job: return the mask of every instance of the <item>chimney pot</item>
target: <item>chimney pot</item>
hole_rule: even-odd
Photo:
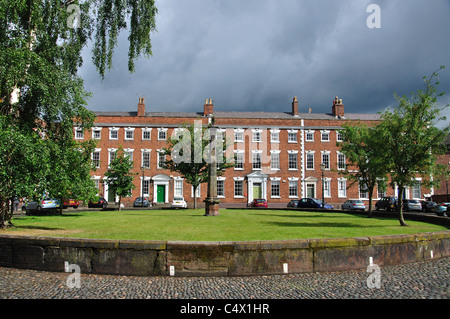
[[[345,113],[344,114],[344,109],[343,100],[336,96],[333,102],[332,113],[334,117],[344,117]]]
[[[145,115],[145,99],[142,97],[139,98],[138,109],[138,116],[140,117],[144,117]]]
[[[298,104],[298,100],[297,96],[295,96],[292,103],[292,115],[296,117],[300,116],[299,115]]]
[[[210,100],[206,99],[205,98],[204,112],[204,116],[206,116],[214,114],[214,108],[212,100],[212,98],[208,99]]]

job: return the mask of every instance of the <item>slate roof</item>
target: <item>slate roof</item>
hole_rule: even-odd
[[[332,114],[322,113],[299,113],[299,117],[295,117],[289,112],[245,112],[231,111],[227,112],[221,111],[215,111],[214,114],[215,118],[237,118],[246,119],[251,118],[258,119],[256,118],[265,119],[269,118],[278,119],[291,119],[332,120],[336,119]],[[146,116],[151,117],[159,117],[193,118],[202,117],[204,113],[198,112],[146,112]],[[379,120],[381,115],[377,114],[350,113],[346,113],[343,119],[354,120]],[[116,117],[133,117],[137,116],[137,112],[94,112],[97,116]]]

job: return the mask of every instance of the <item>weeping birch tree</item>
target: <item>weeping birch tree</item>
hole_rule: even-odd
[[[3,124],[7,123],[10,132],[18,132],[24,136],[16,139],[23,145],[16,145],[19,149],[36,140],[33,134],[38,134],[49,143],[56,141],[52,148],[64,152],[63,147],[81,148],[83,152],[89,152],[91,144],[60,143],[73,138],[74,126],[89,130],[96,116],[86,108],[89,93],[85,91],[83,81],[78,75],[78,70],[83,65],[82,52],[92,41],[92,59],[100,77],[104,78],[113,64],[113,56],[120,32],[128,29],[128,72],[134,72],[136,60],[141,56],[149,57],[152,53],[151,34],[156,30],[155,21],[157,9],[153,0],[0,0],[0,114]],[[31,194],[10,194],[2,188],[0,195],[0,228],[4,225],[6,203],[11,196],[27,196]],[[50,165],[32,165],[37,161],[29,161],[26,168],[40,176],[51,176],[42,170],[48,169]],[[0,149],[0,163],[16,164],[8,160],[8,150]],[[37,189],[37,180],[28,181],[32,184],[19,189]],[[40,186],[52,181],[39,181]],[[3,134],[0,138],[7,142],[7,136]],[[8,166],[8,170],[15,171],[14,167]],[[66,162],[63,166],[72,166]]]

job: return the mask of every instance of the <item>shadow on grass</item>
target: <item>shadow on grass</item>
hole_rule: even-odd
[[[14,228],[17,230],[25,229],[28,230],[42,230],[46,231],[61,230],[65,230],[61,228],[48,227],[42,226],[19,226],[15,225]]]
[[[316,223],[312,222],[299,223],[295,222],[280,222],[266,221],[261,223],[265,224],[280,227],[285,227],[312,228],[310,227],[318,228],[322,227],[341,228],[379,228],[388,227],[385,225],[365,225],[348,223],[330,222],[320,222]]]

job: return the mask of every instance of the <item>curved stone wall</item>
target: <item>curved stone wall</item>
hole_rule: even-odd
[[[122,240],[105,240],[29,237],[6,235],[0,235],[0,266],[60,272],[64,272],[66,263],[79,265],[82,273],[139,276],[232,276],[278,274],[337,271],[366,268],[371,260],[379,266],[416,262],[450,256],[450,231],[408,235],[380,236],[353,238],[293,240],[279,241],[219,242],[134,241]]]

